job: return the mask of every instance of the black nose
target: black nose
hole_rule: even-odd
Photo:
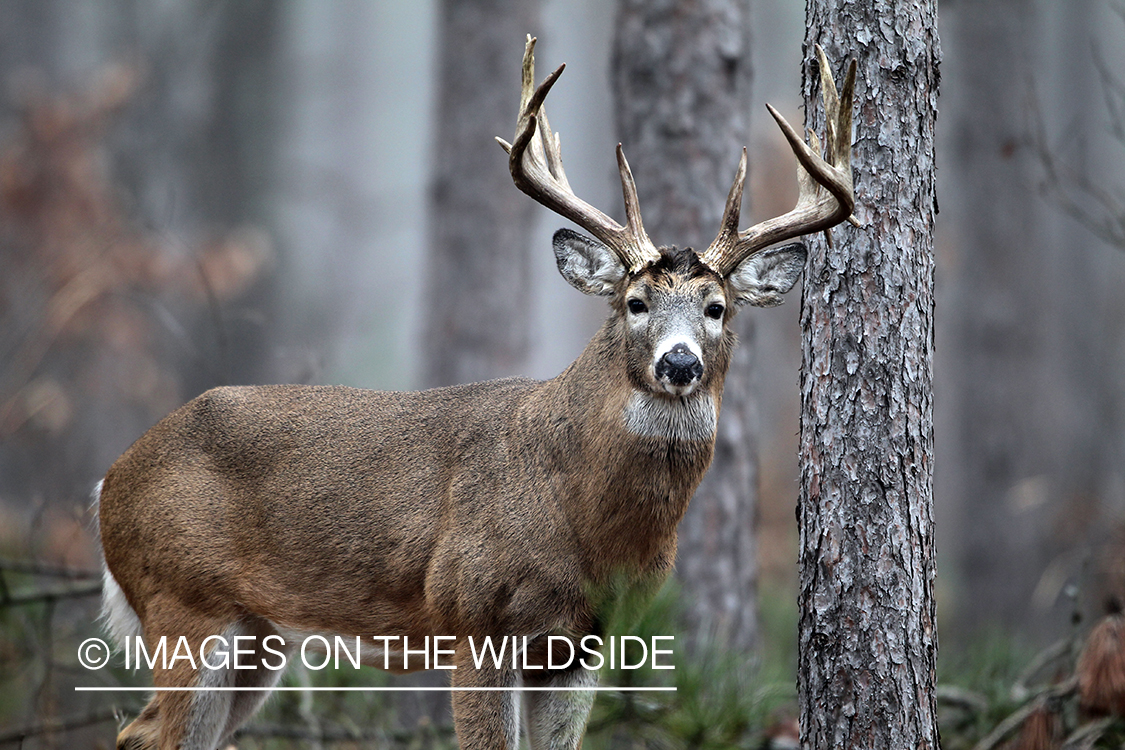
[[[703,366],[699,359],[683,344],[677,344],[658,361],[655,368],[655,373],[658,379],[666,380],[674,386],[684,386],[701,377],[703,373]]]

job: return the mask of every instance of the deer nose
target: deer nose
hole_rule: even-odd
[[[701,378],[704,369],[701,360],[683,343],[674,346],[660,358],[655,367],[655,373],[658,379],[666,381],[675,386],[684,386]]]

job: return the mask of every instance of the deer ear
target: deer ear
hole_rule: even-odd
[[[739,306],[748,304],[763,307],[769,307],[781,304],[783,295],[793,287],[805,265],[807,253],[803,244],[795,243],[753,254],[739,264],[728,276],[728,280],[735,294],[735,300]]]
[[[588,295],[606,296],[613,293],[617,283],[625,276],[625,269],[621,261],[614,252],[597,240],[567,229],[560,229],[553,235],[553,247],[559,271],[571,285]]]

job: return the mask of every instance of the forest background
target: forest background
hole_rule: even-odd
[[[32,598],[4,608],[3,682],[20,688],[0,703],[0,724],[15,727],[96,710],[65,694],[76,679],[69,639],[95,630],[91,582],[79,573],[98,567],[85,498],[115,457],[161,416],[209,386],[228,383],[311,382],[400,389],[510,374],[551,377],[572,361],[604,317],[603,302],[583,298],[557,279],[549,237],[563,222],[511,188],[511,214],[481,223],[526,223],[525,263],[508,292],[467,303],[450,284],[473,284],[434,263],[444,246],[437,216],[450,183],[472,187],[484,162],[504,170],[504,154],[486,138],[450,160],[440,147],[440,124],[457,101],[443,81],[442,5],[434,2],[25,2],[6,3],[0,30],[0,541],[5,601]],[[937,136],[938,182],[935,502],[942,659],[997,636],[1033,649],[1053,642],[1125,597],[1125,172],[1125,9],[1111,0],[950,0],[941,4],[942,82]],[[742,311],[748,400],[739,415],[754,448],[739,534],[686,544],[682,569],[706,564],[717,545],[742,563],[718,583],[742,618],[729,635],[748,654],[785,650],[776,639],[795,621],[798,325],[796,291],[782,309]],[[551,124],[562,134],[568,175],[580,196],[613,214],[621,214],[612,153],[619,136],[613,81],[617,6],[593,0],[481,5],[480,30],[458,36],[459,46],[508,30],[494,69],[515,98],[524,30],[537,34],[540,75],[566,60],[568,70],[550,97]],[[804,6],[791,0],[749,2],[751,217],[756,220],[787,211],[795,194],[792,157],[764,108],[766,100],[799,123]],[[483,363],[473,360],[476,337],[501,327],[515,343]],[[687,588],[676,608],[697,624],[707,620]],[[461,370],[443,361],[452,340],[465,353]],[[514,102],[493,134],[511,138]],[[454,326],[440,324],[440,306],[452,297]],[[469,165],[461,176],[438,173],[452,161]]]

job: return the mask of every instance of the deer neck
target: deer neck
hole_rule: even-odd
[[[558,498],[583,547],[593,551],[604,574],[617,576],[624,570],[642,573],[651,568],[666,572],[675,557],[676,528],[712,458],[725,366],[702,388],[685,398],[666,398],[640,390],[629,378],[627,360],[611,317],[571,366],[558,377],[544,384],[543,396],[549,407],[538,412],[550,421],[541,428],[550,436],[554,481],[562,481],[566,489]]]

